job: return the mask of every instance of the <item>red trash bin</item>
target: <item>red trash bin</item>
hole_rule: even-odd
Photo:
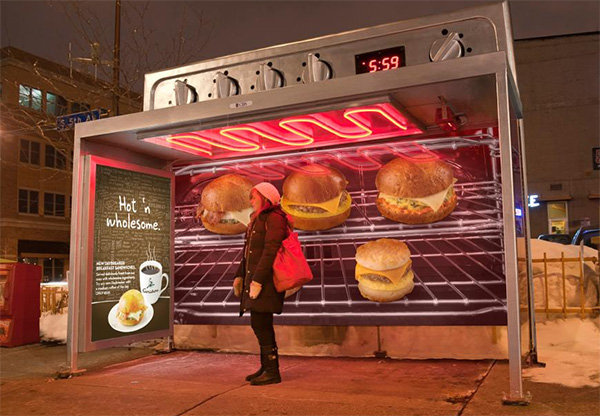
[[[40,266],[21,263],[0,264],[0,346],[11,347],[40,342],[39,328],[40,308],[40,287],[42,271]]]

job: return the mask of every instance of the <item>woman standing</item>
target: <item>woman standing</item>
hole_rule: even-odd
[[[233,286],[235,295],[240,297],[240,315],[249,310],[251,314],[251,325],[259,343],[261,355],[261,366],[258,371],[245,378],[253,385],[264,385],[282,382],[279,371],[278,355],[273,324],[273,313],[279,314],[282,312],[285,293],[277,293],[273,281],[273,264],[277,253],[287,235],[287,222],[286,215],[279,206],[280,196],[278,191],[272,184],[264,182],[253,187],[250,194],[250,200],[253,210],[250,223],[247,230],[243,258],[234,280]]]

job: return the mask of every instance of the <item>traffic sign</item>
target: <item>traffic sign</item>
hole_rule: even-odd
[[[100,110],[98,109],[96,110],[87,111],[85,112],[75,113],[63,116],[57,117],[56,121],[56,125],[57,131],[63,131],[70,130],[74,129],[75,124],[100,119]]]

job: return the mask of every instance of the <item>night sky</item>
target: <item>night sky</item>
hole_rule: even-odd
[[[484,1],[213,1],[150,1],[143,19],[137,14],[146,2],[122,2],[122,49],[126,56],[128,50],[135,50],[134,39],[140,41],[142,32],[147,33],[144,37],[150,63],[141,67],[156,70],[189,62],[194,62],[245,51],[386,23],[476,6]],[[1,45],[15,47],[68,66],[68,44],[72,43],[73,57],[90,57],[89,42],[93,40],[102,43],[102,59],[111,60],[114,25],[114,1],[77,2],[86,10],[85,20],[74,15],[69,1],[13,1],[1,0]],[[599,31],[600,1],[547,1],[510,1],[514,39],[522,39]],[[166,62],[157,56],[173,55],[171,37],[177,37],[180,28],[183,36],[190,40],[178,58],[171,56]],[[135,29],[137,37],[131,36]]]

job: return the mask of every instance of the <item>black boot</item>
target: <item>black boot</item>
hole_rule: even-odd
[[[279,372],[278,351],[276,346],[269,346],[267,347],[261,347],[261,357],[265,356],[264,372],[259,376],[251,380],[251,385],[265,385],[279,383],[281,382],[281,377]]]
[[[263,374],[265,370],[266,356],[267,355],[262,353],[262,348],[261,346],[261,350],[260,359],[261,365],[259,369],[254,373],[247,375],[245,378],[246,381],[251,381],[256,378]]]

